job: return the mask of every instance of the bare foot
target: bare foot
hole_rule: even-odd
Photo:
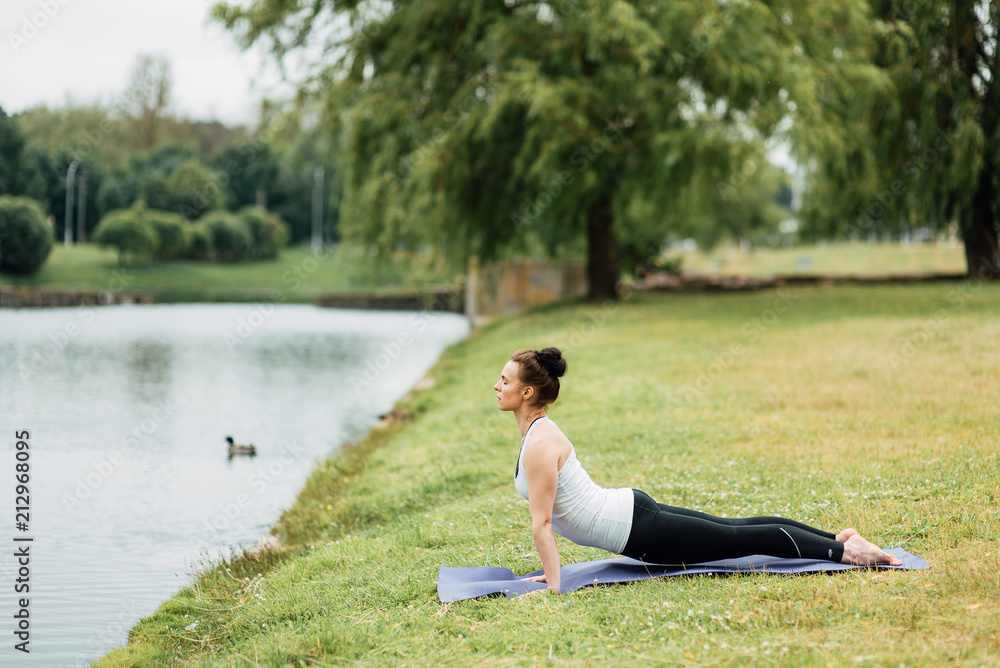
[[[847,528],[842,531],[836,536],[836,540],[840,542],[846,542],[848,538],[854,535],[858,535],[858,533],[855,529],[851,528]]]
[[[896,566],[902,565],[901,560],[893,555],[886,553],[856,533],[847,538],[844,544],[844,553],[842,559],[842,563],[861,566],[873,566],[879,564],[886,564]]]

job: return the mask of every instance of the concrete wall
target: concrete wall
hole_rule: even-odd
[[[587,282],[584,262],[568,262],[549,260],[520,260],[492,263],[482,267],[474,261],[470,263],[465,295],[465,314],[475,321],[498,315],[514,313],[529,307],[547,304],[555,301],[583,297],[587,292]]]

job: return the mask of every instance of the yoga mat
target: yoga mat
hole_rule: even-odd
[[[838,571],[862,568],[912,570],[921,570],[931,568],[924,560],[899,548],[884,550],[900,558],[902,566],[879,565],[872,567],[855,566],[819,560],[803,559],[785,559],[760,555],[686,565],[658,565],[622,557],[563,565],[561,569],[561,588],[563,593],[598,584],[614,584],[653,578],[685,575],[755,573],[789,574]],[[522,577],[503,567],[441,567],[438,576],[438,593],[440,602],[450,602],[501,593],[511,598],[546,587],[544,583],[525,581],[520,578],[543,574],[540,570]]]

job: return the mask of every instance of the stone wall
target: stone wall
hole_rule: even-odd
[[[475,261],[470,263],[465,295],[465,314],[475,321],[494,316],[515,313],[529,307],[542,305],[557,301],[584,297],[587,292],[586,268],[584,262],[570,262],[550,260],[508,260],[487,265],[482,267]]]
[[[0,287],[0,307],[7,308],[34,308],[67,307],[85,305],[129,304],[152,303],[152,297],[147,294],[114,292],[110,291],[90,292],[43,290],[24,288]]]

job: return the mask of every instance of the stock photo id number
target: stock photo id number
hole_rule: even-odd
[[[30,433],[26,430],[15,431],[16,442],[14,476],[16,483],[15,489],[14,526],[17,532],[13,538],[13,545],[16,568],[13,586],[16,598],[13,633],[15,638],[14,649],[29,654],[30,632],[30,618],[29,609],[31,546],[33,539],[29,534],[30,528]]]

